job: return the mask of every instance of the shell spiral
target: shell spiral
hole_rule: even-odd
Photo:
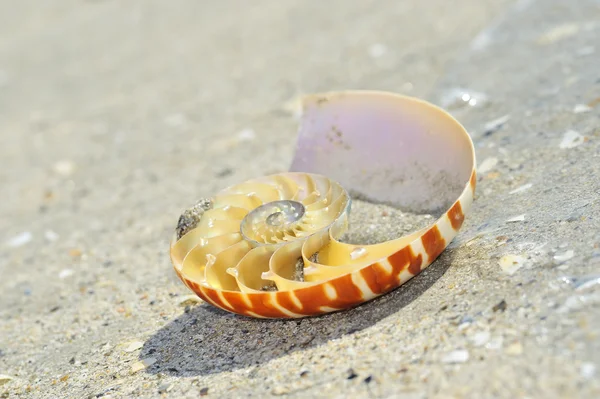
[[[197,226],[182,236],[173,247],[172,253],[181,265],[181,270],[193,272],[197,277],[199,284],[216,289],[248,293],[274,290],[283,291],[309,285],[322,278],[319,268],[310,260],[319,248],[315,244],[319,245],[327,241],[332,233],[341,234],[347,224],[350,198],[342,186],[324,176],[305,173],[283,173],[249,181],[221,190],[210,202],[210,208],[204,211]],[[335,271],[338,275],[344,271],[340,269]]]
[[[207,302],[227,311],[247,316],[265,318],[295,318],[317,315],[353,307],[392,290],[410,279],[433,262],[457,234],[473,201],[476,181],[474,149],[470,138],[462,126],[442,110],[415,99],[378,92],[342,92],[319,97],[308,101],[308,113],[302,126],[292,171],[254,179],[225,188],[184,213],[180,219],[170,252],[175,271],[185,285]],[[349,189],[383,202],[393,202],[414,208],[446,208],[445,212],[429,226],[402,237],[372,245],[354,245],[338,240],[348,227],[351,199]],[[373,128],[379,136],[366,139],[364,130]],[[397,147],[406,152],[401,158],[392,151]]]

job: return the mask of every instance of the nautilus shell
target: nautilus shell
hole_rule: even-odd
[[[391,93],[367,91],[350,91],[309,96],[304,99],[302,117],[296,152],[289,172],[260,177],[234,185],[200,201],[180,217],[170,251],[175,271],[185,285],[208,303],[230,312],[258,318],[295,318],[318,315],[353,307],[393,290],[419,273],[434,261],[457,234],[473,202],[476,178],[473,143],[464,128],[446,112],[424,101]],[[424,228],[385,242],[366,245],[357,245],[339,240],[352,222],[351,210],[353,197],[414,212],[429,212],[441,215]]]

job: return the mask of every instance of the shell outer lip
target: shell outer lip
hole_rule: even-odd
[[[345,171],[354,170],[364,173],[363,166],[374,167],[376,171],[384,171],[382,167],[389,166],[397,170],[404,170],[396,165],[399,159],[396,150],[410,153],[411,149],[400,148],[396,136],[388,145],[386,141],[390,138],[377,133],[366,139],[362,133],[357,138],[361,144],[357,146],[358,152],[350,150],[353,155],[352,160],[343,157],[328,162],[335,157],[324,156],[331,147],[325,132],[316,128],[315,124],[328,122],[319,121],[320,114],[314,110],[327,109],[331,104],[361,102],[367,104],[371,102],[382,108],[403,107],[409,106],[411,110],[423,115],[404,114],[405,119],[412,119],[418,122],[430,119],[440,119],[444,130],[454,130],[454,135],[445,137],[453,137],[464,146],[461,150],[464,178],[464,182],[468,183],[469,178],[476,165],[475,147],[469,134],[462,124],[446,110],[424,99],[387,91],[375,90],[341,90],[304,95],[301,102],[302,108],[299,131],[296,139],[295,152],[289,170],[323,174],[337,181],[345,187],[352,195],[356,194],[360,197],[374,203],[390,205],[418,213],[425,209],[416,209],[393,198],[384,198],[369,190],[369,180],[360,179],[356,172],[351,179]],[[370,145],[375,142],[385,143],[379,149],[392,148],[391,158],[389,151],[385,157],[374,156],[372,152],[364,151],[361,147],[373,149]],[[388,182],[402,179],[402,173],[389,173],[385,171]],[[445,149],[433,161],[442,160],[453,154],[452,149]],[[430,207],[430,211],[434,213],[433,209],[445,210],[450,201],[442,205]],[[334,121],[344,118],[338,114],[339,110],[332,111]],[[425,136],[432,132],[421,132],[417,135]],[[400,116],[399,123],[405,123]],[[402,125],[395,130],[403,130]],[[318,148],[322,145],[328,148]],[[469,171],[467,175],[467,163]]]

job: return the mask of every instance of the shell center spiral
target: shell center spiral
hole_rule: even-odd
[[[261,245],[277,243],[283,241],[288,241],[294,238],[296,234],[298,225],[305,214],[306,210],[303,204],[297,201],[289,200],[279,200],[266,203],[256,208],[246,215],[241,224],[241,232],[244,238],[256,244]]]

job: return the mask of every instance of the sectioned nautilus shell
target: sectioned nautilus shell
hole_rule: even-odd
[[[473,201],[476,181],[474,147],[469,135],[461,125],[446,112],[424,101],[391,93],[367,91],[346,91],[305,97],[296,152],[289,172],[265,176],[231,186],[199,202],[180,217],[170,251],[175,271],[187,287],[208,303],[230,312],[260,318],[295,318],[318,315],[353,307],[395,289],[430,265],[456,236]],[[416,212],[438,212],[441,216],[427,227],[389,241],[368,245],[354,245],[339,240],[351,221],[351,203],[355,196],[377,203],[381,203]]]

